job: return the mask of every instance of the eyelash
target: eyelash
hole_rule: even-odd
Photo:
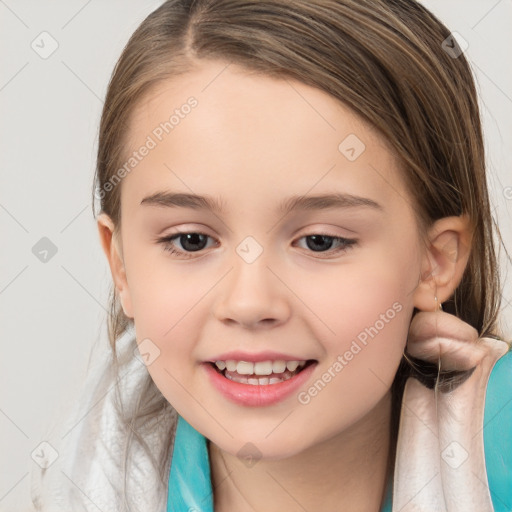
[[[206,236],[209,238],[214,238],[204,233],[192,231],[175,232],[175,234],[163,237],[157,239],[156,242],[163,245],[164,250],[174,255],[186,258],[193,258],[195,253],[201,253],[204,249],[197,251],[185,251],[177,250],[172,244],[171,246],[172,241],[183,235],[192,234],[196,234]],[[312,253],[322,254],[326,253],[331,254],[336,254],[345,252],[353,247],[358,241],[354,239],[349,239],[325,233],[314,233],[309,235],[305,235],[296,239],[298,240],[312,236],[319,236],[333,239],[333,241],[337,241],[343,244],[343,246],[333,250],[331,249],[324,251],[316,251],[308,250]]]

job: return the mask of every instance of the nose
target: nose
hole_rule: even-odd
[[[274,327],[284,323],[288,320],[291,310],[289,299],[292,293],[278,273],[268,265],[266,258],[262,255],[254,262],[248,263],[235,254],[233,268],[225,278],[219,295],[213,306],[213,315],[220,321],[226,324],[237,324],[245,328],[254,329]]]

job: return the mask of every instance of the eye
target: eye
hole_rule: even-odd
[[[207,239],[211,237],[203,233],[193,232],[182,232],[157,239],[157,243],[161,243],[166,251],[170,252],[172,254],[182,256],[186,258],[193,257],[191,253],[198,252],[204,249],[206,245]],[[184,250],[177,248],[173,243],[177,239]]]
[[[314,252],[320,253],[337,254],[345,251],[351,248],[355,244],[357,243],[357,240],[340,237],[327,234],[315,234],[302,237],[297,240],[305,239],[307,248]],[[337,244],[336,248],[332,250],[332,246]]]
[[[156,242],[163,245],[164,250],[176,256],[187,258],[195,257],[193,253],[198,253],[206,248],[208,240],[213,238],[203,233],[195,232],[180,232],[175,234],[159,238]],[[358,240],[345,238],[327,234],[313,234],[301,237],[298,240],[306,239],[306,248],[315,253],[337,254],[346,251],[356,244]],[[176,247],[178,242],[181,248]]]

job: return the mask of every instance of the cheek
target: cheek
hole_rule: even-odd
[[[379,393],[385,387],[390,388],[404,349],[413,309],[408,296],[398,287],[389,287],[387,282],[359,279],[356,287],[348,287],[348,293],[338,293],[336,300],[332,290],[331,300],[325,300],[322,309],[322,319],[329,327],[329,331],[320,326],[314,336],[320,340],[327,354],[326,362],[327,370],[343,376],[338,382],[341,387],[354,384],[358,387],[359,393],[363,393],[363,388],[367,383],[371,388],[376,385]]]
[[[162,254],[154,256],[154,250],[144,251],[136,247],[131,247],[131,252],[126,251],[126,265],[131,299],[133,307],[137,343],[145,343],[151,352],[159,354],[148,366],[148,370],[154,382],[167,399],[177,408],[182,402],[184,409],[190,402],[190,396],[185,390],[190,385],[191,370],[198,360],[196,353],[197,344],[201,331],[201,327],[211,313],[207,303],[213,287],[224,274],[215,270],[206,268],[192,272],[179,264],[168,262]],[[142,344],[141,352],[145,351]]]
[[[198,394],[192,390],[191,379],[194,374],[193,368],[197,363],[197,359],[194,355],[196,345],[199,308],[191,308],[186,297],[180,296],[181,300],[173,300],[165,304],[161,302],[149,302],[147,307],[141,307],[137,313],[135,325],[136,336],[141,354],[146,351],[144,343],[152,349],[156,355],[147,367],[149,374],[160,391],[171,404],[178,410],[187,410],[190,406],[191,397]],[[197,303],[197,297],[195,301],[190,300],[190,304]]]
[[[141,281],[133,301],[137,340],[149,339],[159,348],[160,356],[153,370],[166,368],[174,374],[184,368],[184,364],[195,364],[194,351],[200,331],[199,326],[205,322],[205,315],[209,314],[205,307],[205,297],[213,284],[208,280],[188,279],[174,279],[170,276],[161,275],[161,279],[155,279],[159,272],[154,272],[150,279]]]
[[[380,379],[379,387],[391,385],[403,352],[414,307],[412,291],[415,286],[417,273],[416,264],[417,258],[414,247],[388,248],[372,253],[371,258],[352,259],[349,264],[338,267],[335,272],[306,276],[299,281],[301,288],[296,294],[307,298],[306,302],[318,316],[310,325],[315,325],[314,338],[320,340],[327,357],[327,365],[331,372],[341,375],[341,365],[345,376],[342,380],[345,384],[351,382],[374,382]]]
[[[349,427],[370,413],[390,390],[404,350],[413,309],[406,285],[402,287],[394,275],[384,278],[376,271],[348,276],[344,283],[328,286],[320,310],[322,321],[329,325],[328,331],[320,321],[314,324],[318,326],[313,335],[323,346],[325,355],[315,377],[298,397],[304,415],[322,419],[323,430],[318,432],[318,441]]]
[[[199,303],[214,283],[215,277],[210,274],[205,278],[204,274],[198,277],[197,272],[191,271],[186,262],[177,262],[159,246],[148,242],[140,243],[130,237],[129,232],[125,238],[125,261],[131,301],[136,325],[144,336],[162,340],[170,339],[175,333],[177,327],[190,313],[194,313],[194,305]]]

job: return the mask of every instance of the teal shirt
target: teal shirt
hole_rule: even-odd
[[[484,416],[484,441],[485,457],[488,481],[495,512],[512,512],[512,351],[509,351],[497,361],[491,373],[487,389]],[[206,439],[179,415],[169,480],[169,489],[167,503],[167,512],[214,512],[210,472],[210,465]],[[392,512],[392,480],[388,484],[385,502],[380,512]]]

